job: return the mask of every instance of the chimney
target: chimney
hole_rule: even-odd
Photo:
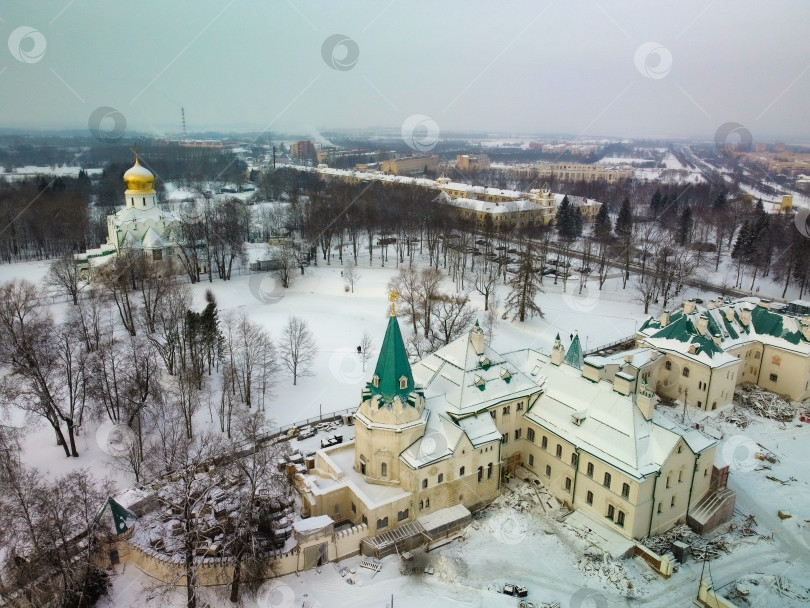
[[[656,395],[649,388],[645,380],[641,386],[639,391],[636,395],[636,404],[646,421],[652,420],[656,404],[658,400]]]
[[[800,324],[801,332],[804,339],[810,341],[810,317],[806,316],[801,316]]]
[[[743,309],[740,313],[740,320],[742,324],[746,327],[750,325],[751,321],[751,311],[747,309]]]
[[[726,318],[729,322],[733,322],[734,318],[734,308],[730,306],[724,310]]]
[[[766,309],[770,309],[771,305],[771,301],[766,299],[761,299],[758,303],[758,305]]]
[[[635,378],[631,375],[624,372],[617,372],[614,377],[613,384],[614,391],[626,396],[631,394],[633,391],[633,386],[635,382]]]
[[[670,316],[670,311],[666,310],[664,311],[663,311],[660,317],[660,324],[662,328],[667,326],[669,324]]]
[[[601,378],[601,372],[604,368],[604,366],[588,357],[584,362],[582,372],[583,377],[595,383],[599,382]]]
[[[698,320],[697,329],[701,335],[706,335],[708,326],[708,317],[706,314],[702,314]]]
[[[477,355],[482,355],[484,351],[484,333],[476,320],[475,325],[470,334],[470,341]]]
[[[658,357],[659,356],[659,352],[655,350],[654,350],[650,352],[650,359],[651,361],[655,361]]]
[[[691,299],[685,302],[683,308],[684,314],[690,314],[694,312],[695,310],[696,304],[694,299]]]

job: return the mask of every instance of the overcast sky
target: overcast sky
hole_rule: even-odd
[[[810,2],[806,0],[764,2],[735,0],[655,2],[533,0],[528,2],[361,1],[160,0],[13,0],[0,3],[0,32],[8,44],[0,48],[0,127],[85,128],[93,111],[104,105],[117,109],[126,119],[127,130],[165,134],[180,132],[180,108],[184,106],[189,130],[225,129],[309,132],[337,128],[399,128],[410,115],[430,116],[442,132],[565,133],[578,136],[711,137],[722,124],[733,121],[748,127],[756,141],[810,141]]]

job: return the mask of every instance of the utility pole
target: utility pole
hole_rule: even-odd
[[[685,424],[685,419],[687,404],[688,389],[684,391],[684,401],[682,417],[682,424]]]

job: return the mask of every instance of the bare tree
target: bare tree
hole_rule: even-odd
[[[312,365],[317,354],[318,350],[314,337],[305,320],[295,316],[290,316],[282,331],[279,347],[282,361],[292,375],[294,385],[296,385],[298,377],[312,375]]]
[[[359,280],[360,276],[357,270],[356,263],[349,261],[345,266],[343,272],[343,277],[347,287],[349,287],[353,294],[355,283]]]
[[[484,310],[485,312],[489,310],[490,297],[492,296],[497,282],[497,273],[493,272],[491,266],[489,270],[479,267],[475,274],[475,287],[478,292],[484,296]]]
[[[79,273],[73,254],[68,253],[63,256],[52,263],[44,279],[44,283],[48,286],[71,297],[74,305],[78,305],[78,294],[81,288],[82,282],[80,278]]]
[[[365,371],[366,365],[375,355],[375,345],[369,333],[364,331],[359,348],[359,352],[362,363],[362,370]]]
[[[417,326],[420,321],[422,315],[420,302],[421,302],[420,292],[419,271],[413,267],[401,268],[397,274],[390,281],[388,285],[389,289],[397,291],[399,298],[402,303],[400,314],[408,321],[412,324],[414,334],[417,334]]]
[[[276,467],[276,463],[289,449],[289,444],[282,441],[266,441],[273,429],[263,414],[242,412],[235,423],[235,452],[231,466],[242,481],[240,488],[238,506],[230,515],[225,529],[223,553],[232,556],[234,565],[230,601],[235,602],[239,601],[240,587],[243,579],[253,581],[267,577],[268,557],[284,506],[293,503],[291,479]]]
[[[469,298],[466,294],[454,295],[440,294],[436,299],[436,304],[432,312],[434,319],[431,329],[431,338],[436,346],[446,345],[461,335],[472,323],[476,313],[469,304]]]
[[[16,280],[0,286],[0,361],[9,368],[10,374],[4,378],[2,387],[5,398],[22,409],[45,419],[53,428],[57,438],[57,444],[63,446],[66,456],[78,457],[74,436],[75,428],[83,411],[85,395],[85,361],[81,341],[71,336],[67,328],[56,326],[49,314],[42,312],[39,290],[31,283]],[[62,423],[67,425],[68,442],[62,432]]]

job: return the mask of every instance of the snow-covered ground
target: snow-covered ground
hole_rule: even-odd
[[[265,583],[257,601],[243,605],[264,608],[307,605],[361,608],[384,605],[393,594],[397,606],[515,606],[518,600],[497,593],[495,587],[511,580],[529,587],[531,601],[559,601],[563,607],[638,605],[656,606],[686,605],[696,591],[702,565],[689,561],[667,582],[634,560],[603,563],[586,556],[583,541],[533,503],[532,494],[515,486],[497,503],[476,518],[461,540],[416,558],[434,567],[434,574],[401,574],[399,557],[388,557],[380,574],[359,567],[359,558]],[[346,291],[337,259],[311,267],[285,291],[270,273],[235,275],[232,281],[204,282],[193,287],[195,307],[203,309],[206,289],[214,292],[222,315],[242,313],[267,327],[276,337],[291,313],[306,319],[315,335],[320,350],[311,376],[300,379],[296,387],[288,377],[281,378],[266,405],[267,416],[280,426],[356,407],[375,360],[364,370],[355,350],[366,330],[379,348],[388,316],[387,284],[397,271],[392,260],[382,267],[378,251],[370,268],[366,250],[359,257],[359,279],[352,294]],[[731,486],[739,492],[738,508],[757,517],[758,532],[775,540],[759,538],[712,562],[712,576],[718,588],[751,573],[780,574],[805,587],[810,586],[808,551],[810,544],[810,475],[805,464],[810,457],[810,428],[763,421],[743,433],[779,455],[779,461],[768,474],[788,483],[770,482],[763,471],[732,471]],[[570,278],[565,293],[548,278],[538,300],[546,315],[523,323],[498,319],[494,327],[493,348],[503,352],[528,346],[548,351],[558,331],[566,344],[576,330],[586,349],[629,336],[645,317],[630,285],[622,291],[620,277],[613,275],[599,292],[594,279],[580,296],[576,278]],[[80,467],[89,467],[99,474],[112,476],[122,491],[133,481],[117,469],[102,448],[97,424],[86,424],[79,437],[80,459],[65,459],[49,428],[29,422],[23,446],[25,461],[55,475]],[[113,596],[105,606],[146,605],[142,592],[150,580],[131,566],[114,579]],[[38,280],[48,271],[46,261],[0,266],[0,281],[16,277]],[[213,606],[226,605],[227,589],[203,589],[203,598]],[[798,605],[772,594],[756,603],[757,608]],[[216,425],[215,416],[204,407],[195,421],[199,427]],[[469,294],[483,321],[483,297],[474,291]],[[5,412],[6,421],[23,426],[19,412]],[[776,296],[773,285],[764,282],[760,295]],[[775,513],[780,509],[791,511],[792,519],[780,520]],[[725,442],[740,431],[717,424],[726,432]],[[252,247],[251,257],[262,257],[264,245]],[[497,296],[503,302],[509,289],[499,284]],[[67,303],[53,306],[55,316],[62,316]],[[184,590],[178,590],[176,605],[183,605]],[[713,296],[692,290],[683,296]],[[449,279],[443,288],[454,289]],[[697,422],[699,413],[689,411]]]

